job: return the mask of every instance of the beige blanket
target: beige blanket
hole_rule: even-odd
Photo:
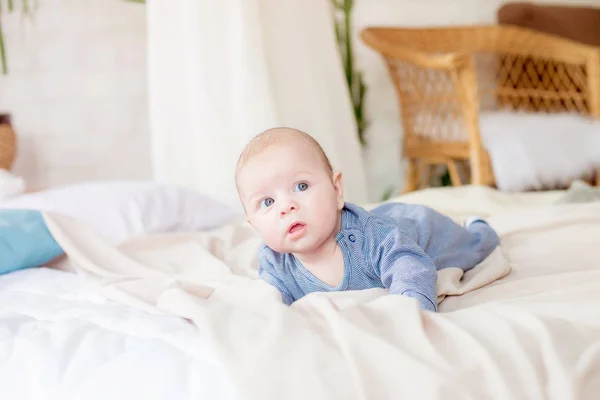
[[[421,312],[413,299],[388,295],[382,290],[310,295],[288,307],[282,305],[277,292],[262,282],[251,279],[257,273],[254,258],[257,240],[246,225],[229,226],[210,234],[170,235],[138,239],[119,249],[111,248],[79,222],[57,215],[45,215],[51,231],[79,271],[95,289],[114,300],[155,313],[164,312],[186,317],[208,333],[221,361],[243,399],[384,399],[388,398],[445,399],[596,399],[600,386],[600,203],[529,208],[493,215],[489,220],[501,235],[503,254],[498,252],[460,280],[460,270],[449,270],[439,275],[440,313]]]

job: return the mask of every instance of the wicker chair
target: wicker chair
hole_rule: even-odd
[[[489,156],[482,145],[479,123],[479,112],[505,109],[534,112],[575,112],[600,119],[600,48],[519,27],[493,26],[425,28],[369,27],[360,34],[364,42],[383,56],[397,93],[404,131],[403,151],[408,164],[405,192],[417,189],[430,164],[447,163],[452,185],[462,185],[456,162],[468,162],[472,184],[494,185],[494,177]]]

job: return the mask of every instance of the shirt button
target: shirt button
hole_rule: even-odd
[[[348,237],[348,238],[351,242],[355,242],[355,236],[352,234],[351,233]]]

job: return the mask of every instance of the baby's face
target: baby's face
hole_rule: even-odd
[[[316,151],[304,143],[294,143],[294,145],[283,144],[271,146],[249,160],[238,174],[238,186],[241,200],[244,206],[248,220],[261,236],[266,245],[278,252],[308,254],[315,251],[329,238],[333,236],[338,228],[339,212],[344,205],[341,178],[338,174],[334,182]]]

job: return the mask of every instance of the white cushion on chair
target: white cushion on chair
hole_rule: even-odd
[[[483,144],[490,154],[495,179],[499,189],[505,191],[517,191],[555,187],[559,185],[567,185],[572,181],[593,173],[595,169],[600,169],[600,122],[575,114],[548,114],[500,111],[480,114],[480,128]]]

